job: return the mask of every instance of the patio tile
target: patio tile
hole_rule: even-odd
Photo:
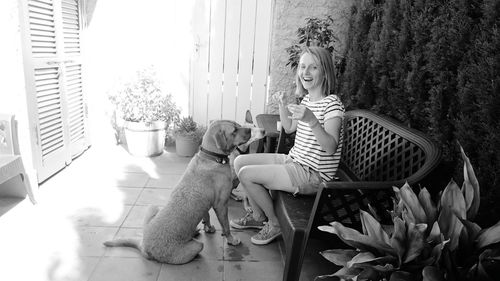
[[[144,220],[145,215],[149,206],[142,206],[137,205],[133,206],[125,220],[123,224],[121,225],[124,227],[131,227],[142,228]]]
[[[85,257],[99,257],[103,255],[106,249],[106,248],[102,243],[113,238],[118,229],[117,227],[78,227],[77,230],[80,238],[80,242],[79,255]]]
[[[182,265],[176,265],[162,264],[161,270],[157,281],[169,281],[173,280],[178,281],[222,281],[224,272],[223,261],[218,260],[202,259],[196,259],[189,263]],[[225,279],[228,280],[237,280],[235,279]]]
[[[114,179],[115,183],[117,186],[126,187],[136,187],[141,188],[145,186],[149,178],[148,174],[142,173],[136,173],[126,172],[124,173],[119,173],[115,175],[114,174]]]
[[[151,188],[174,188],[177,184],[180,179],[182,174],[159,174],[159,178],[150,178],[146,184],[146,187]]]
[[[241,244],[237,246],[233,246],[225,244],[224,247],[224,260],[229,261],[277,261],[281,262],[281,257],[278,244],[278,240],[276,240],[267,245],[255,245],[250,241],[250,237],[256,234],[258,230],[250,230],[238,231],[232,230],[232,232],[240,238]]]
[[[74,280],[88,280],[95,269],[101,258],[97,257],[80,257],[80,260],[79,265],[77,271],[77,278],[74,278]],[[69,278],[67,279],[62,279],[65,280],[73,280]]]
[[[140,194],[143,189],[141,186],[141,188],[129,187],[118,187],[119,191],[123,193],[124,197],[124,199],[123,204],[128,205],[134,205],[138,198]]]
[[[122,211],[120,217],[115,220],[109,222],[104,220],[101,211],[97,209],[93,208],[89,208],[81,209],[75,212],[71,217],[71,219],[75,225],[80,226],[112,226],[119,227],[124,221],[127,215],[132,207],[130,206],[124,206]]]
[[[206,233],[201,231],[199,235],[194,238],[196,240],[203,243],[204,245],[203,249],[200,253],[195,259],[215,260],[223,260],[223,248],[225,243],[220,231],[213,233]]]
[[[142,258],[105,257],[104,257],[99,262],[89,280],[90,281],[156,281],[160,272],[161,264],[159,263]]]
[[[224,280],[252,281],[258,280],[275,281],[282,281],[282,276],[283,266],[281,262],[271,261],[224,261]]]
[[[162,206],[166,205],[170,198],[170,197],[172,190],[170,189],[147,188],[144,188],[139,196],[137,200],[136,205],[153,205]]]

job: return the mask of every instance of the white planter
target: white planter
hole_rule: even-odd
[[[163,153],[166,133],[167,123],[163,121],[156,121],[151,123],[139,122],[126,122],[125,127],[125,135],[128,152],[135,156],[144,156],[148,157],[161,155]]]
[[[188,137],[181,136],[177,136],[175,141],[176,147],[176,151],[177,155],[184,157],[190,157],[194,156],[197,152],[199,148],[199,143],[195,141]]]

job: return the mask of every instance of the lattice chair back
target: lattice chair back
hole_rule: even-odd
[[[360,226],[359,209],[368,210],[369,203],[383,221],[391,219],[387,210],[392,209],[392,200],[393,192],[391,186],[401,187],[406,181],[412,185],[422,180],[439,162],[440,153],[436,146],[422,133],[408,128],[394,121],[365,110],[353,110],[347,112],[344,121],[344,141],[340,167],[345,177],[359,184],[357,189],[330,189],[324,192],[330,193],[328,198],[320,202],[319,215],[316,220],[315,225],[323,225],[333,221]]]
[[[429,140],[420,133],[400,126],[396,126],[392,123],[387,122],[387,118],[382,118],[370,112],[362,110],[354,110],[346,113],[344,132],[344,140],[342,156],[342,161],[350,170],[360,181],[396,181],[406,179],[410,181],[420,176],[419,170],[426,164],[429,156],[434,157],[434,155],[429,155],[428,148],[432,145]]]

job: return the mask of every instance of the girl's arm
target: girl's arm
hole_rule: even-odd
[[[279,103],[279,112],[281,124],[284,129],[286,133],[290,133],[296,131],[297,125],[297,121],[290,118],[291,113],[290,112],[287,107],[285,99],[285,95],[284,93],[280,93],[279,100],[278,105]]]
[[[304,106],[300,105],[289,105],[288,108],[293,114],[291,118],[296,122],[296,120],[300,120],[304,122],[308,123],[319,144],[320,144],[321,148],[329,154],[332,154],[336,151],[340,137],[340,132],[342,124],[342,118],[336,117],[328,119],[325,123],[323,128],[320,123],[316,117],[311,110]]]
[[[342,124],[342,117],[336,117],[329,119],[325,122],[324,127],[321,126],[318,120],[314,117],[317,123],[313,122],[309,123],[312,129],[313,134],[314,134],[323,150],[329,154],[333,154],[337,149],[340,137],[340,133]]]

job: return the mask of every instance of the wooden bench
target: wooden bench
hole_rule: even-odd
[[[425,178],[439,163],[441,153],[437,146],[425,135],[415,130],[410,129],[388,118],[380,116],[365,110],[347,111],[344,120],[344,140],[341,161],[336,180],[322,183],[316,196],[294,196],[288,192],[272,191],[275,208],[281,227],[286,254],[283,281],[299,280],[305,251],[310,235],[314,235],[323,240],[337,243],[332,247],[341,248],[347,247],[334,235],[319,231],[316,226],[326,225],[330,222],[337,221],[360,230],[359,209],[368,210],[368,203],[378,211],[379,216],[387,219],[387,210],[392,208],[392,186],[401,187],[406,181],[412,186]],[[278,142],[277,153],[287,153],[294,141],[282,128]]]

